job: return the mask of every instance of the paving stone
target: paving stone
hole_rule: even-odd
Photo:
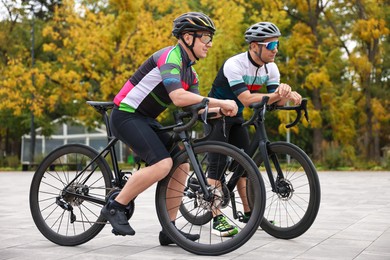
[[[137,197],[135,211],[130,223],[136,231],[136,235],[132,237],[117,237],[111,234],[111,229],[108,225],[92,240],[82,245],[74,247],[64,247],[54,244],[41,235],[32,220],[29,208],[29,191],[33,172],[0,172],[0,260],[17,259],[27,259],[52,260],[73,258],[98,260],[103,259],[133,259],[150,260],[183,259],[189,260],[196,259],[237,259],[241,260],[252,259],[286,259],[305,260],[309,259],[378,260],[390,259],[390,188],[390,172],[365,172],[319,172],[322,192],[320,210],[316,220],[310,229],[300,237],[290,240],[283,240],[272,237],[260,229],[255,234],[245,245],[230,253],[222,256],[214,257],[197,256],[186,251],[175,245],[164,247],[160,246],[158,240],[158,234],[161,229],[155,210],[154,196],[155,186]]]

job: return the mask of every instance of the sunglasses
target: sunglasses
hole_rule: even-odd
[[[272,51],[279,47],[279,41],[274,41],[270,42],[256,42],[260,45],[265,45],[266,49]]]
[[[213,40],[213,36],[214,35],[205,33],[199,34],[196,33],[192,34],[194,37],[199,38],[201,42],[205,44],[209,44]]]

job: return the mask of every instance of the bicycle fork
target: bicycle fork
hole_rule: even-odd
[[[279,185],[276,184],[280,182],[279,181],[284,179],[283,173],[281,168],[280,165],[277,155],[273,153],[269,154],[268,151],[268,146],[270,143],[269,141],[265,141],[261,140],[259,143],[259,151],[266,170],[269,181],[272,188],[272,192],[279,194],[280,190]],[[271,165],[271,162],[275,168],[277,175],[276,179],[274,179],[273,172]]]
[[[189,158],[198,181],[196,184],[196,189],[200,190],[203,194],[203,199],[209,202],[214,199],[214,194],[212,190],[210,190],[207,180],[206,176],[193,150],[185,133],[178,133],[181,139]],[[242,173],[243,168],[242,170],[239,166],[234,172],[233,176],[228,183],[222,184],[221,182],[221,188],[224,189],[223,187],[225,186],[228,193],[230,194],[229,198],[232,206],[233,214],[234,219],[243,219],[244,215],[239,211],[237,210],[234,192],[228,192],[233,190],[237,183]],[[230,159],[230,160],[226,161],[223,172],[230,168],[234,166],[234,161]],[[227,203],[226,201],[221,203]]]
[[[212,195],[208,187],[207,181],[205,175],[197,158],[196,157],[191,145],[189,144],[189,140],[185,132],[183,132],[179,133],[179,135],[182,140],[182,142],[187,153],[191,163],[194,169],[195,174],[199,182],[200,187],[204,195],[204,199],[209,202],[212,198]]]
[[[272,162],[275,168],[277,175],[276,181],[280,180],[284,178],[282,170],[280,166],[279,161],[276,154],[268,154],[268,146],[270,145],[264,125],[264,115],[260,113],[259,120],[255,123],[256,131],[256,135],[254,144],[256,143],[258,144],[257,149],[253,145],[249,150],[249,154],[254,155],[256,150],[260,153],[270,184],[272,188],[272,192],[278,193],[278,189],[274,178],[272,170],[271,163]]]

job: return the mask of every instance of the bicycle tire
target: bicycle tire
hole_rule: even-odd
[[[277,238],[286,239],[293,239],[305,233],[311,226],[315,220],[319,210],[321,197],[320,182],[315,167],[310,159],[304,151],[294,144],[283,142],[273,142],[268,145],[268,156],[276,155],[283,173],[284,179],[279,182],[280,192],[273,192],[260,153],[257,153],[254,158],[255,163],[259,166],[259,170],[265,183],[267,200],[263,220],[260,226],[267,233]],[[274,181],[276,182],[276,174],[275,165],[270,158]]]
[[[229,144],[220,142],[211,141],[207,141],[193,145],[193,150],[197,159],[206,175],[208,168],[208,160],[201,160],[210,154],[222,156],[218,158],[224,158],[225,162],[234,161],[236,166],[242,167],[243,171],[238,171],[241,173],[245,172],[250,184],[256,188],[252,194],[251,200],[256,202],[252,210],[252,216],[246,224],[240,222],[234,215],[234,205],[241,209],[241,199],[238,194],[237,188],[233,189],[229,194],[224,194],[222,189],[211,189],[215,197],[212,201],[208,201],[204,198],[203,193],[194,191],[193,187],[188,184],[188,178],[196,178],[193,171],[193,167],[191,164],[188,172],[184,172],[185,181],[179,181],[177,177],[173,173],[184,163],[189,161],[188,155],[186,151],[182,151],[173,158],[173,167],[169,175],[158,183],[156,191],[156,208],[159,220],[164,230],[173,241],[185,250],[194,254],[214,256],[228,253],[238,248],[247,242],[257,230],[263,215],[265,204],[265,195],[264,184],[256,166],[251,158],[237,148]],[[197,208],[198,213],[203,215],[202,210],[207,211],[211,211],[216,206],[220,207],[223,214],[231,224],[235,225],[239,229],[239,233],[232,237],[221,237],[212,234],[212,221],[200,226],[193,224],[187,220],[179,210],[173,224],[169,216],[169,210],[166,201],[179,197],[179,201],[182,194],[185,194],[175,207],[179,207],[185,198],[192,197],[199,199],[203,206]],[[166,194],[171,191],[168,186],[170,182],[178,184],[179,183],[184,191],[180,190],[175,190],[171,198]],[[178,231],[194,234],[198,234],[201,237],[196,241],[191,241]],[[223,175],[226,180],[230,179],[237,168],[232,167],[224,171]]]
[[[67,195],[63,196],[65,187],[76,175],[81,170],[85,168],[90,161],[98,155],[98,152],[92,148],[81,144],[69,144],[58,148],[51,152],[40,164],[32,179],[29,198],[31,214],[35,224],[41,233],[49,240],[56,244],[64,246],[73,246],[82,244],[94,238],[105,226],[106,220],[100,216],[100,211],[103,205],[93,202],[81,199],[71,195]],[[100,157],[69,187],[69,191],[88,196],[88,195],[105,200],[110,190],[112,177],[110,168],[104,158]],[[63,208],[70,205],[73,207],[73,216],[69,210]],[[59,202],[57,198],[63,199]]]

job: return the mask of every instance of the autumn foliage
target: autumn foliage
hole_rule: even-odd
[[[100,117],[84,103],[88,100],[111,100],[124,83],[148,56],[164,46],[175,44],[175,39],[171,34],[173,19],[182,13],[192,10],[206,12],[215,22],[217,29],[208,57],[194,65],[200,77],[201,94],[206,95],[219,68],[227,57],[248,50],[243,35],[248,26],[258,21],[271,21],[278,25],[283,34],[277,60],[283,81],[309,99],[311,123],[304,122],[291,130],[292,141],[302,147],[318,163],[333,165],[332,157],[337,156],[336,166],[362,167],[369,164],[389,167],[390,128],[390,86],[389,35],[390,9],[385,0],[351,0],[341,1],[307,0],[272,1],[258,0],[192,0],[187,1],[167,0],[107,0],[103,1],[89,0],[80,1],[65,0],[61,1],[28,1],[35,3],[34,16],[30,5],[22,1],[21,7],[3,0],[4,15],[0,23],[0,157],[20,154],[20,136],[31,131],[31,119],[35,120],[33,128],[42,127],[47,130],[51,121],[64,115],[75,117],[91,126]],[[285,139],[288,116],[285,112],[269,116],[270,139]],[[172,121],[169,109],[160,119],[163,123]],[[34,25],[34,61],[31,52],[32,41],[30,32]]]

